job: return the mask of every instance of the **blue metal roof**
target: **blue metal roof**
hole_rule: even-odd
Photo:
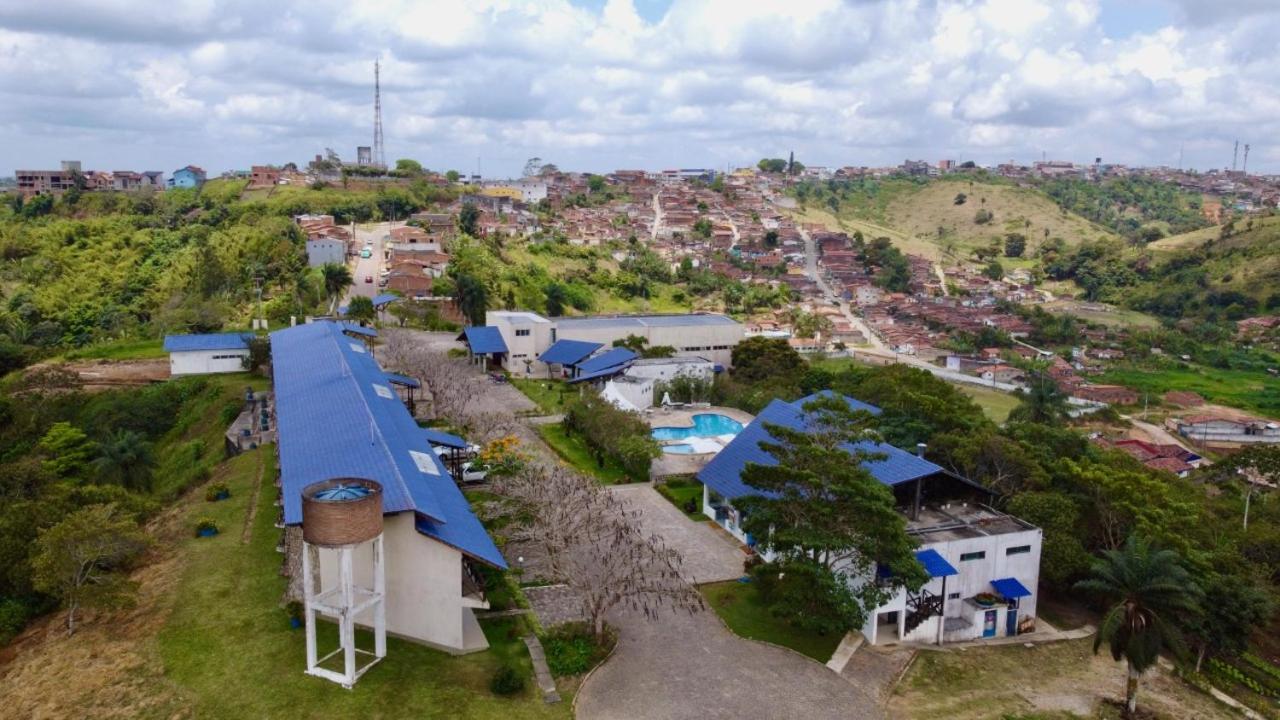
[[[602,347],[602,343],[565,339],[561,339],[552,344],[547,350],[538,357],[541,362],[571,366],[581,361]]]
[[[1016,599],[1032,595],[1032,592],[1015,578],[1004,578],[991,581],[991,585],[999,595],[1007,599]]]
[[[301,491],[312,483],[337,477],[371,478],[383,486],[383,509],[385,513],[415,512],[419,531],[482,561],[505,568],[504,560],[456,485],[399,398],[389,389],[387,378],[360,340],[345,336],[337,323],[317,322],[273,332],[271,337],[279,454],[285,522],[292,525],[301,523]]]
[[[358,324],[344,321],[340,321],[339,323],[343,330],[346,332],[366,337],[377,337],[378,333],[374,328],[365,327]]]
[[[496,354],[505,354],[509,352],[498,328],[493,326],[467,326],[458,339],[464,339],[473,354],[481,355]]]
[[[249,341],[255,336],[250,333],[221,333],[217,334],[203,334],[169,335],[165,337],[163,347],[165,352],[183,352],[240,349],[247,349]]]
[[[935,550],[931,549],[926,549],[915,553],[916,558],[932,578],[944,577],[957,575],[958,571],[944,558]]]
[[[420,388],[420,383],[415,379],[404,375],[388,372],[383,372],[389,382],[411,388]]]
[[[697,479],[730,500],[749,495],[773,496],[742,481],[741,475],[748,463],[775,465],[777,460],[759,446],[760,442],[777,442],[764,428],[767,423],[799,430],[806,427],[805,414],[794,404],[775,399],[696,475]],[[891,486],[942,472],[942,468],[924,459],[884,443],[865,441],[853,444],[851,448],[884,455],[884,459],[865,462],[865,466],[878,481]]]
[[[800,399],[790,404],[799,409],[803,410],[804,406],[812,401],[832,397],[842,398],[851,409],[855,411],[864,411],[876,416],[882,415],[882,410],[878,407],[848,396],[844,396],[830,390],[823,390]]]
[[[468,445],[467,441],[460,436],[425,427],[422,431],[425,438],[431,445],[435,445],[461,449],[465,449]]]
[[[582,374],[588,374],[628,363],[638,358],[638,354],[627,348],[621,347],[614,347],[607,351],[577,364],[577,370]]]
[[[399,295],[388,293],[380,294],[372,298],[372,304],[377,308],[402,299]]]
[[[734,325],[739,324],[730,317],[719,314],[671,314],[667,315],[623,315],[556,318],[558,330],[564,334],[575,328],[589,329],[612,328],[631,328],[664,327]]]
[[[614,376],[626,371],[630,367],[629,363],[618,364],[594,372],[581,375],[568,380],[568,384],[575,384]]]

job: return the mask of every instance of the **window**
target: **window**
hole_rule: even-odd
[[[947,595],[948,600],[954,600],[959,599],[961,594],[958,592],[954,592]]]
[[[1031,549],[1031,545],[1024,545],[1020,546],[1015,546],[1006,549],[1006,554],[1007,556],[1030,553]]]
[[[525,337],[530,335],[530,329],[515,329],[515,337]]]
[[[963,553],[960,556],[960,561],[964,562],[976,560],[981,560],[985,558],[985,551],[975,551],[977,552]]]

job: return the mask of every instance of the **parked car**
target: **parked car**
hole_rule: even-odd
[[[372,275],[366,275],[364,281],[366,283],[372,283],[373,279]]]
[[[487,465],[477,465],[471,462],[467,462],[462,465],[461,479],[463,483],[481,482],[486,479],[489,469]]]
[[[360,253],[360,257],[366,259],[370,258],[372,256],[372,252],[371,248],[366,246],[366,247],[362,249]]]

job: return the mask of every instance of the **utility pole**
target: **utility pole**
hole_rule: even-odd
[[[1233,155],[1232,172],[1236,171],[1237,167],[1237,163],[1239,151],[1239,142],[1240,141],[1236,140],[1234,146]]]
[[[1250,144],[1245,144],[1244,149],[1243,161],[1242,166],[1242,172],[1247,175],[1247,165],[1249,156],[1250,148]]]

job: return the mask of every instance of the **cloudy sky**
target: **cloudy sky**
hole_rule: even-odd
[[[303,162],[330,146],[347,160],[372,139],[373,59],[381,59],[387,159],[412,156],[431,168],[514,175],[534,155],[574,170],[735,166],[794,150],[798,159],[814,165],[881,165],[909,158],[1031,162],[1040,158],[1177,165],[1202,169],[1230,166],[1233,140],[1252,143],[1249,168],[1280,173],[1280,103],[1275,39],[1280,36],[1280,3],[1275,0],[781,0],[384,0],[311,0],[293,3],[264,0],[0,0],[0,174],[79,158],[90,169],[173,169],[192,162],[215,172],[260,163]]]

